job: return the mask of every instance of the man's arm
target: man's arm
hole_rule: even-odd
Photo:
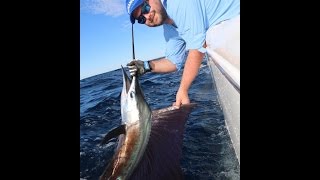
[[[157,73],[168,73],[173,72],[177,70],[176,65],[171,62],[170,60],[166,59],[163,57],[161,58],[160,58],[152,60],[149,61],[149,65],[151,66],[152,72]]]
[[[134,60],[127,64],[128,67],[130,72],[130,75],[133,76],[137,75],[140,76],[150,71],[156,73],[168,73],[173,72],[177,70],[176,65],[169,60],[164,58],[165,57],[160,57],[162,58],[159,58],[147,61],[138,60]]]
[[[198,73],[199,68],[202,62],[204,55],[204,53],[202,53],[197,50],[189,50],[189,52],[185,65],[183,73],[182,78],[179,89],[176,96],[176,102],[172,105],[174,105],[180,108],[181,104],[186,104],[190,103],[190,101],[188,95],[188,91],[193,81],[197,75]]]

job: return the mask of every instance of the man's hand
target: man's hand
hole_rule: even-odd
[[[146,62],[139,60],[134,60],[127,64],[127,65],[129,69],[129,71],[131,76],[140,76],[150,71],[150,69],[149,65],[147,61]]]
[[[177,102],[173,103],[173,106],[180,108],[181,105],[184,104],[189,104],[190,102],[188,95],[188,92],[183,90],[179,89],[176,96],[176,101]]]

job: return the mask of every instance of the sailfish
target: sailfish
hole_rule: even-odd
[[[123,67],[121,66],[123,77],[123,86],[121,94],[121,125],[108,132],[100,144],[102,145],[107,143],[113,138],[118,137],[118,143],[112,158],[99,178],[101,180],[139,180],[174,179],[176,180],[183,179],[183,174],[180,166],[181,150],[185,123],[189,115],[195,104],[193,103],[183,105],[179,108],[172,106],[165,108],[152,111],[150,107],[146,101],[137,76],[132,76],[132,81],[128,76]]]

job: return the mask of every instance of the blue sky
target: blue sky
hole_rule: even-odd
[[[125,65],[132,60],[132,50],[131,27],[129,16],[125,10],[125,0],[80,0],[80,79],[103,73],[117,69]],[[136,23],[134,25],[135,54],[136,59],[147,60],[157,58],[163,56],[165,51],[165,41],[163,37],[163,30],[162,26],[152,28]]]

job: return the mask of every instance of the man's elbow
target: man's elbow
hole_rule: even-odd
[[[182,68],[180,66],[182,65],[176,64],[171,62],[170,65],[170,72],[175,72],[180,70]]]

